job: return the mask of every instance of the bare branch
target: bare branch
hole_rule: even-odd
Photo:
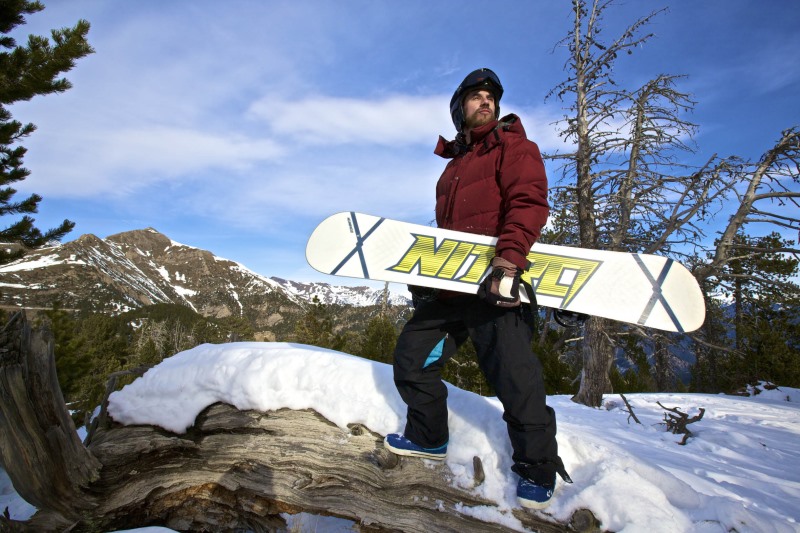
[[[751,214],[766,216],[776,219],[787,221],[791,223],[795,223],[800,222],[800,217],[791,217],[775,214],[777,213],[771,213],[759,210],[754,208],[751,212]],[[798,193],[799,198],[800,197],[800,193]],[[793,227],[788,225],[787,225],[789,227]]]
[[[689,336],[695,343],[703,347],[719,351],[725,353],[736,353],[737,350],[727,345],[720,345],[709,342],[703,338],[697,333],[690,333]]]
[[[755,170],[742,178],[747,184],[746,190],[739,195],[740,205],[724,230],[715,250],[714,256],[709,263],[698,269],[697,274],[701,280],[721,270],[729,261],[736,234],[740,232],[753,210],[763,184],[765,180],[770,179],[770,171],[785,165],[789,162],[795,162],[800,156],[800,131],[797,127],[783,132],[781,137],[777,143],[763,155]]]
[[[628,421],[628,423],[632,417],[633,419],[636,423],[641,425],[641,423],[634,413],[633,408],[632,408],[624,394],[620,394],[620,395],[624,402],[626,406],[628,414],[629,414]]]

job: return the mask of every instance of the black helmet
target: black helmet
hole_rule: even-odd
[[[481,68],[470,73],[462,82],[456,90],[451,99],[450,104],[450,111],[453,123],[457,131],[461,132],[464,125],[463,104],[462,100],[468,91],[479,87],[484,88],[492,92],[495,98],[496,116],[498,119],[500,110],[499,103],[503,93],[503,88],[497,75],[491,70],[487,68]]]

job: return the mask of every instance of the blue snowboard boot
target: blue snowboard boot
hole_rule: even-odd
[[[447,444],[436,448],[424,448],[415,444],[406,438],[401,434],[390,434],[385,437],[384,443],[386,448],[397,455],[423,458],[437,460],[443,460],[446,458]]]
[[[533,509],[543,509],[548,505],[554,492],[556,482],[554,473],[552,483],[545,483],[541,485],[520,476],[517,489],[517,497],[519,504],[526,508]]]
[[[516,463],[512,466],[512,470],[520,476],[517,488],[517,498],[520,505],[526,508],[535,509],[542,509],[548,505],[556,488],[556,474],[560,475],[564,482],[573,483],[560,458],[556,457],[556,459],[539,462],[534,464]]]

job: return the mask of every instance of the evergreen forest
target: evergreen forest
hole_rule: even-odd
[[[709,299],[709,314],[704,329],[714,332],[724,349],[692,341],[687,335],[666,333],[659,344],[634,335],[621,335],[609,376],[611,385],[607,393],[664,392],[740,393],[749,385],[765,382],[800,388],[800,305],[788,305],[784,293],[770,300],[746,294],[745,288],[738,299]],[[182,305],[158,304],[116,315],[86,312],[77,316],[56,306],[38,315],[37,322],[50,328],[54,340],[57,370],[61,388],[77,422],[81,423],[103,401],[111,375],[117,389],[165,358],[203,343],[253,341],[256,333],[243,317],[207,318]],[[390,364],[397,337],[412,308],[389,309],[382,305],[347,309],[347,327],[336,322],[344,310],[342,305],[327,305],[314,300],[298,315],[292,332],[275,341],[300,343],[331,349]],[[551,310],[541,307],[533,347],[543,366],[547,394],[576,394],[579,388],[581,323],[561,325],[553,319]],[[467,340],[445,366],[444,379],[462,389],[489,396],[494,394],[478,367],[472,344]]]

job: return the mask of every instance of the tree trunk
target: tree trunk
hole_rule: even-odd
[[[584,337],[582,346],[583,364],[579,392],[571,399],[575,402],[592,407],[598,407],[602,405],[603,394],[612,392],[609,373],[613,360],[613,347],[606,333],[609,324],[607,320],[596,317],[591,317],[585,322],[584,331]]]
[[[665,345],[661,336],[656,336],[653,341],[653,354],[654,370],[655,392],[664,392],[671,389],[672,383],[670,369],[670,354],[668,346]]]
[[[67,411],[56,377],[52,338],[47,331],[32,332],[23,312],[17,312],[0,332],[0,459],[17,491],[25,500],[37,507],[57,511],[68,519],[75,520],[96,505],[95,497],[85,489],[98,478],[100,463],[86,450],[78,437],[73,423]]]
[[[240,411],[230,405],[214,404],[202,412],[186,434],[175,434],[152,426],[125,426],[103,421],[86,449],[78,440],[60,395],[53,367],[52,346],[31,335],[23,317],[16,317],[3,332],[0,410],[3,416],[0,434],[4,462],[17,492],[40,509],[28,522],[17,522],[0,517],[0,531],[101,531],[159,525],[182,531],[284,531],[287,525],[281,514],[305,512],[350,519],[369,531],[444,532],[506,532],[506,527],[477,518],[496,505],[477,496],[470,488],[453,487],[446,463],[431,467],[419,459],[401,459],[385,450],[380,436],[357,424],[343,430],[313,411],[282,410],[275,412]],[[557,524],[518,508],[510,512],[526,529],[545,532],[597,530],[597,521],[588,510],[577,511],[569,524]],[[475,461],[475,486],[483,482],[480,461]]]

